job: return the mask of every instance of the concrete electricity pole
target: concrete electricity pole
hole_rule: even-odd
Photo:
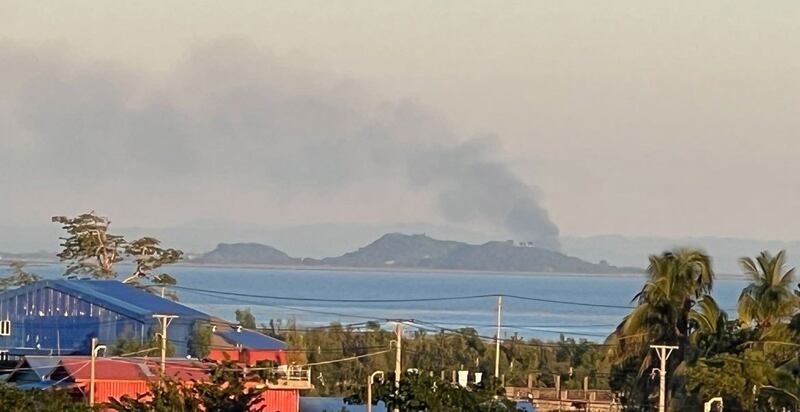
[[[167,329],[172,320],[179,317],[176,315],[170,315],[154,314],[153,317],[157,319],[161,327],[161,333],[159,333],[161,340],[161,356],[160,369],[162,376],[165,372],[166,352],[168,339],[167,336]]]
[[[99,350],[105,350],[107,349],[106,345],[97,345],[97,338],[93,337],[91,340],[91,351],[90,370],[89,405],[93,406],[95,402],[95,390],[96,360]]]
[[[395,373],[395,391],[396,397],[399,397],[400,383],[402,372],[402,343],[403,331],[405,324],[404,325],[405,320],[394,320],[395,326],[394,330],[396,337],[396,350]],[[399,412],[399,410],[396,406],[394,409],[395,412]]]
[[[401,377],[402,371],[402,337],[403,333],[404,325],[401,321],[397,321],[395,325],[394,331],[396,336],[396,350],[395,373],[395,385],[399,390],[399,385]]]
[[[495,361],[494,378],[499,379],[500,344],[502,308],[502,295],[497,295],[497,320],[496,341]]]
[[[660,368],[652,370],[654,371],[658,371],[660,376],[659,399],[659,412],[665,412],[666,382],[666,363],[673,350],[678,349],[678,346],[655,345],[650,345],[651,349],[655,349],[660,360]]]

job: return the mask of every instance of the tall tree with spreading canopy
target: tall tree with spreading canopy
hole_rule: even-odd
[[[111,234],[108,230],[111,222],[108,218],[99,216],[94,211],[72,218],[61,216],[53,216],[52,221],[61,225],[68,235],[60,238],[62,250],[58,255],[62,262],[67,262],[67,268],[64,275],[70,278],[77,278],[83,276],[89,276],[99,279],[111,279],[116,277],[113,265],[123,260],[123,249],[125,242],[122,236]]]
[[[61,237],[63,250],[58,255],[62,261],[69,263],[64,275],[72,279],[87,275],[97,279],[112,279],[117,277],[114,265],[128,258],[134,266],[133,272],[124,279],[122,283],[129,283],[153,293],[157,293],[177,299],[174,293],[165,291],[165,287],[177,283],[175,278],[166,273],[157,273],[157,269],[165,265],[178,262],[183,257],[183,252],[176,249],[162,247],[158,239],[147,236],[128,242],[122,236],[109,233],[110,219],[96,215],[94,211],[72,218],[57,216],[52,218],[53,222],[60,223],[69,236]]]
[[[161,266],[178,262],[183,257],[183,252],[176,249],[161,247],[159,239],[145,236],[124,245],[124,252],[126,256],[132,258],[135,266],[133,273],[125,279],[122,283],[130,283],[154,293],[160,293],[162,297],[169,297],[177,301],[177,295],[173,292],[164,291],[166,287],[177,283],[175,278],[166,273],[154,273]]]

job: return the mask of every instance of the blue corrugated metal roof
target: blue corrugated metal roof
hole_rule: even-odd
[[[242,330],[240,333],[235,330],[227,331],[218,332],[218,334],[231,343],[240,345],[245,348],[252,349],[277,350],[283,350],[287,349],[287,344],[279,340],[257,332],[248,330]]]
[[[13,295],[26,293],[30,290],[36,290],[44,287],[59,290],[95,304],[133,318],[138,318],[145,321],[154,314],[177,315],[184,320],[203,319],[211,319],[208,315],[178,303],[147,292],[133,286],[113,280],[73,280],[60,279],[56,280],[45,280],[13,290],[5,291],[3,295]]]
[[[142,290],[131,285],[112,280],[52,280],[53,285],[58,288],[71,290],[103,300],[141,315],[151,315],[155,313],[161,314],[176,315],[185,318],[199,318],[208,319],[208,315],[173,301]]]

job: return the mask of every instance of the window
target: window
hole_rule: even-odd
[[[1,351],[0,352],[0,361],[8,361],[9,359],[8,351],[3,350]]]
[[[10,336],[11,334],[11,321],[9,320],[2,320],[4,321],[0,321],[0,336]]]

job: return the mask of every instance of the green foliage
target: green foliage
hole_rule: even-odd
[[[8,385],[0,383],[0,409],[4,412],[29,412],[33,411],[40,412],[92,412],[91,408],[83,404],[72,399],[68,393],[60,391],[38,390],[34,390],[24,391]]]
[[[98,216],[92,211],[73,218],[62,216],[54,216],[51,221],[61,224],[68,236],[60,238],[62,242],[62,250],[58,255],[62,262],[67,262],[66,277],[75,278],[82,276],[89,276],[100,279],[110,279],[116,277],[113,267],[115,263],[122,261],[123,248],[125,243],[123,237],[109,233],[108,229],[111,222],[105,217]]]
[[[124,251],[125,255],[132,257],[134,261],[135,267],[134,272],[124,281],[127,283],[144,279],[148,280],[156,285],[173,285],[176,283],[174,278],[165,273],[157,274],[152,273],[157,269],[166,264],[176,263],[182,258],[183,252],[179,250],[169,248],[165,249],[160,246],[160,241],[152,237],[143,237],[124,245]]]
[[[751,282],[742,292],[739,299],[739,320],[745,324],[754,323],[757,328],[765,330],[777,323],[788,320],[797,310],[798,298],[791,290],[791,285],[794,280],[794,268],[788,270],[785,265],[785,251],[781,250],[777,255],[773,256],[768,251],[762,251],[755,261],[748,257],[740,259],[744,274],[750,278]]]
[[[726,410],[772,411],[783,408],[796,409],[800,403],[800,368],[797,363],[797,349],[800,345],[799,293],[791,291],[794,269],[786,269],[784,251],[774,255],[763,251],[756,259],[742,258],[740,264],[751,282],[741,293],[738,310],[739,320],[732,322],[709,294],[713,280],[709,257],[697,251],[681,250],[652,257],[648,270],[649,278],[642,291],[635,298],[638,304],[608,340],[613,345],[608,357],[612,362],[610,386],[624,392],[627,406],[642,409],[651,408],[656,386],[645,372],[656,366],[649,343],[677,344],[680,348],[670,358],[667,366],[670,397],[673,410],[699,410],[703,402],[713,397],[723,396]]]
[[[166,273],[154,273],[157,269],[165,265],[178,262],[184,256],[181,250],[161,247],[159,239],[145,236],[128,243],[122,236],[110,234],[108,230],[111,222],[105,217],[98,216],[93,211],[73,218],[54,216],[51,221],[61,224],[68,236],[62,238],[62,250],[58,255],[62,262],[67,262],[67,268],[64,275],[71,279],[87,276],[99,279],[112,279],[118,277],[113,266],[126,258],[130,259],[134,265],[134,272],[124,279],[122,283],[131,283],[150,292],[167,296],[164,287],[177,284],[175,278]],[[169,291],[169,297],[177,300],[177,296]]]
[[[772,373],[772,365],[767,362],[763,353],[755,350],[748,350],[739,354],[732,354],[724,353],[708,358],[702,358],[688,372],[687,389],[699,395],[700,399],[707,400],[721,395],[725,400],[725,408],[733,410],[755,410],[756,398],[759,388],[767,384]]]
[[[112,356],[130,355],[135,354],[138,356],[144,356],[160,354],[160,342],[156,334],[156,330],[152,327],[148,332],[147,337],[143,340],[135,331],[130,328],[125,328],[118,336],[115,343],[108,348]],[[167,356],[174,356],[176,352],[175,347],[172,343],[168,341],[166,353]]]
[[[234,363],[225,362],[211,372],[209,381],[195,382],[191,389],[193,393],[197,395],[204,409],[209,412],[229,412],[248,411],[257,412],[264,409],[256,406],[264,389],[258,389],[254,387],[246,388],[242,370],[238,369]]]
[[[106,405],[109,409],[121,412],[190,412],[203,410],[209,412],[240,412],[249,411],[258,412],[263,410],[263,406],[256,406],[260,401],[263,390],[255,387],[246,387],[243,371],[237,368],[235,364],[227,362],[219,365],[209,372],[209,379],[202,381],[193,381],[188,385],[166,378],[151,385],[149,393],[143,394],[136,397],[124,396],[119,399],[114,399]]]
[[[658,255],[650,256],[650,263],[647,269],[648,278],[642,289],[634,298],[638,305],[624,319],[608,339],[610,345],[609,358],[617,364],[627,363],[632,359],[636,360],[638,378],[626,380],[634,386],[624,389],[632,394],[632,399],[647,400],[648,394],[643,392],[652,388],[647,381],[649,377],[644,373],[658,366],[654,354],[649,345],[654,343],[675,345],[679,347],[668,360],[667,371],[674,371],[684,362],[689,347],[690,333],[690,313],[698,301],[703,301],[712,288],[714,279],[710,257],[700,250],[688,249],[677,249]],[[674,372],[670,372],[670,389],[677,390],[684,384]]]
[[[254,316],[251,312],[249,308],[245,309],[237,309],[235,312],[236,322],[244,328],[249,329],[256,329],[256,320]]]
[[[5,278],[0,278],[0,292],[4,291],[10,288],[14,288],[31,284],[39,281],[42,278],[31,272],[25,271],[25,262],[13,261],[9,264],[8,274]]]
[[[562,376],[562,388],[576,389],[581,387],[583,378],[589,376],[592,387],[607,388],[609,365],[603,360],[604,349],[585,341],[564,339],[554,344],[516,336],[501,343],[500,365],[508,385],[526,386],[529,373],[533,378],[535,386],[554,386],[553,374]],[[433,373],[441,379],[450,380],[452,371],[465,369],[491,376],[494,368],[494,351],[473,328],[433,333],[417,331],[403,340],[404,365]],[[393,333],[380,328],[379,324],[372,322],[360,328],[333,323],[329,327],[299,330],[290,322],[282,331],[281,338],[289,344],[289,362],[300,364],[325,362],[389,350],[395,337]],[[347,396],[361,389],[372,372],[393,370],[395,358],[394,350],[374,356],[367,356],[347,362],[317,365],[313,367],[313,382],[315,386],[308,396]],[[281,325],[282,321],[272,321],[273,326]]]
[[[193,326],[192,332],[189,339],[188,346],[190,355],[200,359],[202,359],[208,356],[213,333],[212,329],[212,325],[200,321],[196,321]]]
[[[411,371],[404,374],[397,388],[392,372],[385,381],[373,382],[373,402],[384,402],[389,410],[397,409],[402,412],[417,412],[432,411],[439,412],[486,411],[516,411],[516,404],[503,396],[503,389],[498,382],[490,380],[486,384],[470,385],[463,387],[451,382],[442,380],[429,374]],[[356,394],[347,398],[346,403],[361,404],[366,401],[366,387]]]
[[[188,387],[174,380],[165,378],[160,381],[151,384],[148,392],[133,397],[129,396],[124,396],[118,399],[113,399],[104,406],[110,410],[124,412],[192,412],[200,410],[200,402]]]

